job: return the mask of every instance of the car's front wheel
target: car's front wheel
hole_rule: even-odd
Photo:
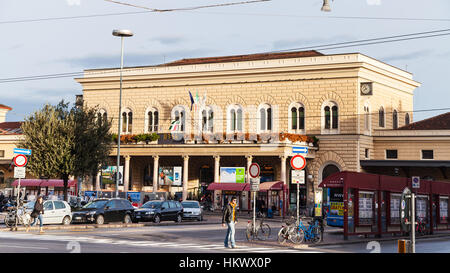
[[[126,225],[127,224],[131,223],[131,218],[129,214],[126,214],[123,221]]]
[[[101,225],[105,224],[104,223],[104,219],[103,215],[98,215],[96,219],[96,224]]]
[[[155,215],[154,219],[154,223],[160,223],[161,219],[159,214],[158,214],[156,215]]]
[[[178,214],[176,220],[175,221],[176,223],[180,223],[182,221],[182,217],[181,214]]]
[[[63,219],[62,224],[65,225],[69,225],[71,222],[71,220],[69,216],[65,216]]]

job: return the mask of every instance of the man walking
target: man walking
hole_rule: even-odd
[[[222,226],[225,227],[225,222],[227,225],[227,231],[224,243],[225,248],[229,248],[229,241],[231,244],[231,248],[236,248],[235,241],[235,224],[237,223],[236,210],[237,203],[237,199],[236,197],[232,197],[231,202],[227,204],[224,210],[223,215],[222,222]]]

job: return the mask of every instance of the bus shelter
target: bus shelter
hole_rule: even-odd
[[[449,211],[448,202],[450,194],[450,182],[421,180],[419,189],[412,189],[411,178],[352,172],[345,171],[331,175],[322,181],[319,187],[336,189],[341,187],[342,191],[343,214],[342,217],[344,233],[344,239],[351,235],[373,235],[380,237],[384,234],[388,233],[395,234],[401,234],[400,219],[400,205],[401,193],[405,187],[410,188],[416,195],[416,213],[417,217],[416,221],[425,223],[428,230],[431,234],[435,231],[450,229],[448,218]]]

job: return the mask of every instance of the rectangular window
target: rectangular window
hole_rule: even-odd
[[[400,224],[400,206],[401,194],[395,194],[391,193],[390,200],[390,224],[396,225],[394,224]]]
[[[433,150],[422,150],[422,159],[433,159],[434,157],[434,155]]]
[[[386,158],[389,159],[397,159],[398,157],[398,151],[396,150],[386,150]]]
[[[0,158],[3,158],[5,155],[5,151],[4,150],[0,150]]]
[[[371,225],[371,224],[373,220],[373,201],[374,193],[372,192],[362,192],[362,190],[359,194],[358,210],[359,222],[360,225]]]
[[[440,197],[439,204],[439,222],[442,224],[448,223],[448,197]]]
[[[368,159],[369,157],[369,149],[366,148],[365,151],[365,158]]]

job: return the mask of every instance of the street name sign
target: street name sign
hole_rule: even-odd
[[[32,151],[33,150],[28,149],[16,148],[13,149],[14,154],[20,154],[27,155],[31,155]]]
[[[26,174],[26,168],[24,167],[15,167],[14,170],[14,178],[25,178]]]

